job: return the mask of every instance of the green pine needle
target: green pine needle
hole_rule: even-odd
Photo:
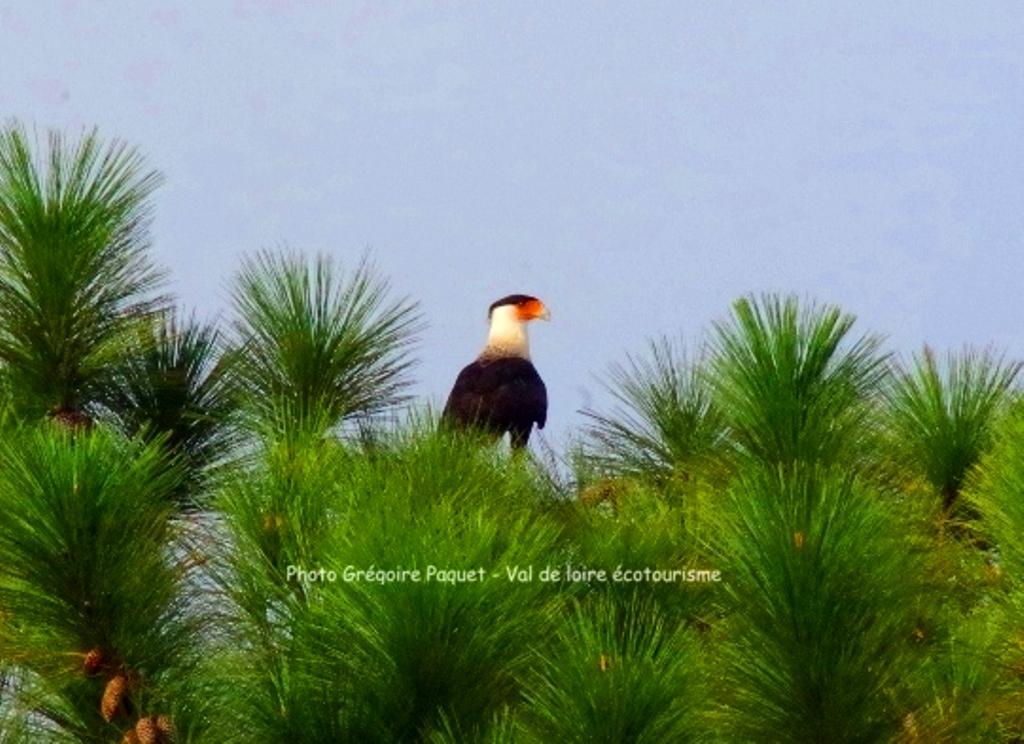
[[[421,325],[414,302],[388,299],[389,286],[365,260],[348,274],[341,274],[333,262],[324,256],[310,262],[297,255],[264,251],[246,260],[236,279],[233,295],[236,313],[232,346],[233,362],[241,401],[253,419],[253,428],[271,432],[275,439],[295,428],[328,429],[351,417],[376,414],[405,400],[403,391],[409,382],[407,375],[413,363],[408,352]]]
[[[165,275],[153,265],[149,253],[150,196],[162,180],[134,149],[117,140],[104,145],[94,130],[73,143],[57,132],[49,132],[44,153],[21,126],[13,125],[0,130],[0,360],[5,364],[21,410],[32,415],[59,409],[82,410],[94,403],[121,351],[121,342],[133,319],[151,312],[164,301],[156,293]]]

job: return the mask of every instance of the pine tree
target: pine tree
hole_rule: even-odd
[[[165,300],[156,293],[164,278],[149,256],[150,197],[161,180],[136,150],[117,140],[105,145],[94,130],[74,143],[58,132],[49,132],[45,151],[17,124],[0,130],[0,356],[19,414],[33,418],[46,414],[74,428],[90,424],[94,404],[110,383],[110,378],[122,354],[123,342],[135,324],[145,321]]]

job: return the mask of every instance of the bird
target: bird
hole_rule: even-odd
[[[539,430],[545,427],[548,404],[546,386],[531,361],[527,325],[534,320],[550,320],[550,311],[540,299],[526,294],[511,294],[492,303],[488,309],[489,331],[485,347],[476,359],[459,372],[442,414],[442,422],[455,429],[479,429],[499,439],[508,432],[513,450],[525,448],[535,423]]]

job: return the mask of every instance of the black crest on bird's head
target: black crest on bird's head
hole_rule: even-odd
[[[488,317],[489,319],[494,309],[501,306],[510,305],[518,305],[530,301],[535,301],[538,299],[534,296],[523,294],[511,294],[496,301],[491,304],[488,311]]]

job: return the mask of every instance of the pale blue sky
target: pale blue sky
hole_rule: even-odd
[[[550,305],[555,321],[533,329],[534,358],[551,396],[549,440],[558,447],[580,421],[576,411],[598,393],[593,377],[656,334],[682,334],[693,342],[742,292],[789,290],[839,304],[860,317],[862,329],[887,333],[895,350],[991,343],[1019,358],[1024,352],[1024,12],[1020,3],[440,2],[411,3],[246,1],[190,3],[0,0],[0,117],[75,130],[88,125],[137,144],[168,180],[156,197],[155,248],[182,300],[206,313],[226,310],[227,285],[242,253],[282,243],[354,262],[367,246],[398,292],[420,299],[427,320],[414,393],[441,402],[459,368],[479,351],[489,302],[509,292],[535,293]]]

